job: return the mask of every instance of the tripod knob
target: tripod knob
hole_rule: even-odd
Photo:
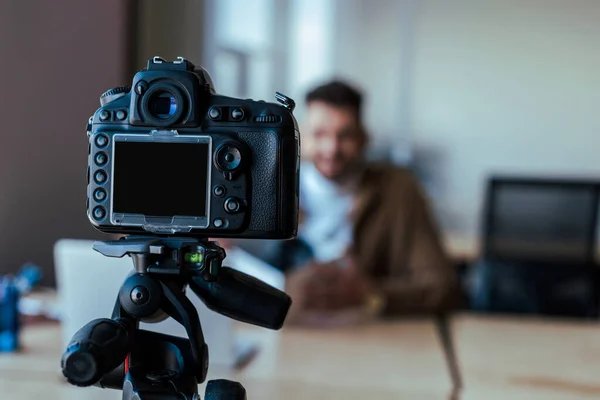
[[[277,330],[282,327],[292,302],[291,298],[285,293],[255,278],[240,271],[227,267],[221,267],[216,280],[207,282],[202,276],[193,276],[189,284],[192,289],[200,298],[208,308],[221,314],[240,321],[271,329]]]
[[[99,381],[103,375],[118,367],[125,359],[129,351],[129,344],[127,330],[122,323],[108,319],[95,319],[76,332],[62,357],[61,366],[63,374],[71,384],[78,386],[89,386]]]
[[[204,400],[246,400],[247,398],[245,388],[238,382],[222,379],[210,380],[207,384]]]

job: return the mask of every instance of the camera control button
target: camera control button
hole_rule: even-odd
[[[211,107],[208,113],[209,118],[213,120],[219,120],[221,117],[221,111],[219,108],[215,107]]]
[[[103,93],[100,97],[100,102],[101,106],[105,106],[105,105],[118,99],[126,95],[130,90],[130,86],[123,86],[119,87],[113,88]]]
[[[123,110],[118,110],[116,113],[116,118],[119,120],[123,120],[127,117],[127,113]]]
[[[107,176],[105,172],[103,171],[97,171],[94,175],[94,179],[96,183],[101,184],[105,183],[107,179]]]
[[[93,211],[93,216],[96,220],[100,220],[104,218],[106,214],[105,208],[99,206],[97,207],[95,207]]]
[[[281,118],[280,116],[272,115],[263,115],[259,116],[256,116],[254,119],[255,122],[264,123],[276,123],[281,122]]]
[[[96,153],[95,160],[96,165],[101,166],[105,165],[107,163],[108,159],[106,153],[101,152],[97,154]]]
[[[98,147],[103,147],[107,145],[108,143],[108,138],[104,135],[100,135],[96,137],[95,142]]]
[[[244,113],[243,109],[239,108],[234,108],[231,112],[231,118],[235,121],[241,121],[244,117]]]
[[[226,191],[226,190],[223,186],[219,185],[218,185],[213,188],[213,194],[218,197],[221,197],[225,195]]]
[[[239,211],[240,211],[241,207],[240,201],[236,198],[231,197],[226,200],[224,205],[226,212],[231,213],[235,213]]]
[[[101,121],[105,121],[109,119],[110,117],[110,112],[106,110],[102,110],[100,113],[99,117]]]
[[[106,198],[106,193],[103,189],[99,188],[95,190],[93,195],[95,200],[98,202],[104,201]]]
[[[135,88],[136,93],[139,95],[143,95],[146,91],[148,88],[148,83],[142,80],[138,82]]]
[[[217,228],[220,228],[224,226],[224,221],[221,219],[218,218],[213,221],[213,225]]]

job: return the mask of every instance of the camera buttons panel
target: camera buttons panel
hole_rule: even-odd
[[[107,174],[103,171],[97,171],[94,175],[94,179],[96,183],[100,184],[104,184],[107,180]]]
[[[218,197],[222,197],[226,194],[226,190],[222,185],[218,185],[213,188],[213,194]]]
[[[209,110],[208,115],[211,120],[220,120],[221,118],[222,113],[221,110],[217,107],[211,107]]]
[[[242,108],[236,107],[231,110],[231,119],[234,121],[241,121],[244,117],[244,112]]]
[[[254,117],[254,122],[263,123],[278,123],[282,121],[282,120],[281,116],[273,115],[262,115]]]
[[[106,216],[106,212],[104,208],[100,206],[96,206],[92,212],[94,219],[98,220],[102,220]]]
[[[116,119],[121,121],[125,120],[127,116],[127,112],[124,110],[118,110],[116,113]]]
[[[106,190],[99,188],[95,190],[93,196],[95,201],[96,200],[97,202],[101,202],[105,200],[107,196]]]
[[[147,91],[148,87],[148,83],[145,81],[142,80],[138,82],[135,88],[135,92],[139,95],[141,96],[142,95]]]
[[[107,136],[103,135],[98,135],[95,140],[96,145],[99,147],[104,147],[108,144],[109,140]]]
[[[225,201],[224,206],[226,212],[231,213],[235,213],[240,212],[242,208],[242,204],[239,198],[231,197]]]
[[[96,154],[94,160],[95,158],[95,161],[96,165],[100,166],[104,166],[108,161],[108,157],[106,153],[102,152]]]
[[[218,170],[222,172],[226,180],[232,180],[235,174],[242,169],[243,160],[242,151],[240,150],[241,144],[231,142],[227,142],[220,145],[215,152],[214,162]]]

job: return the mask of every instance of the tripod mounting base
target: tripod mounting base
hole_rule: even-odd
[[[123,390],[123,400],[142,400],[199,399],[198,384],[205,381],[208,368],[208,352],[197,311],[184,293],[188,285],[210,309],[237,320],[272,329],[280,329],[292,302],[288,295],[248,275],[221,265],[226,253],[217,243],[204,239],[149,236],[128,236],[117,240],[93,243],[95,250],[108,257],[131,256],[136,271],[127,278],[120,290],[111,319],[98,319],[90,322],[74,335],[62,358],[62,370],[70,383],[80,386],[96,385],[101,387]],[[244,400],[246,396],[244,388],[237,382],[218,380],[208,382],[205,398],[209,400]],[[140,320],[158,319],[162,316],[172,317],[185,327],[188,339],[138,329]]]

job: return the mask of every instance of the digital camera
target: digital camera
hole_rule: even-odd
[[[277,239],[295,238],[298,222],[298,206],[300,143],[297,123],[292,113],[296,103],[280,93],[275,96],[280,104],[228,97],[216,94],[210,77],[206,70],[181,57],[171,62],[155,56],[148,61],[147,68],[135,74],[131,87],[119,87],[106,91],[100,98],[101,106],[88,121],[87,131],[89,140],[87,212],[90,221],[100,231],[110,233]]]

